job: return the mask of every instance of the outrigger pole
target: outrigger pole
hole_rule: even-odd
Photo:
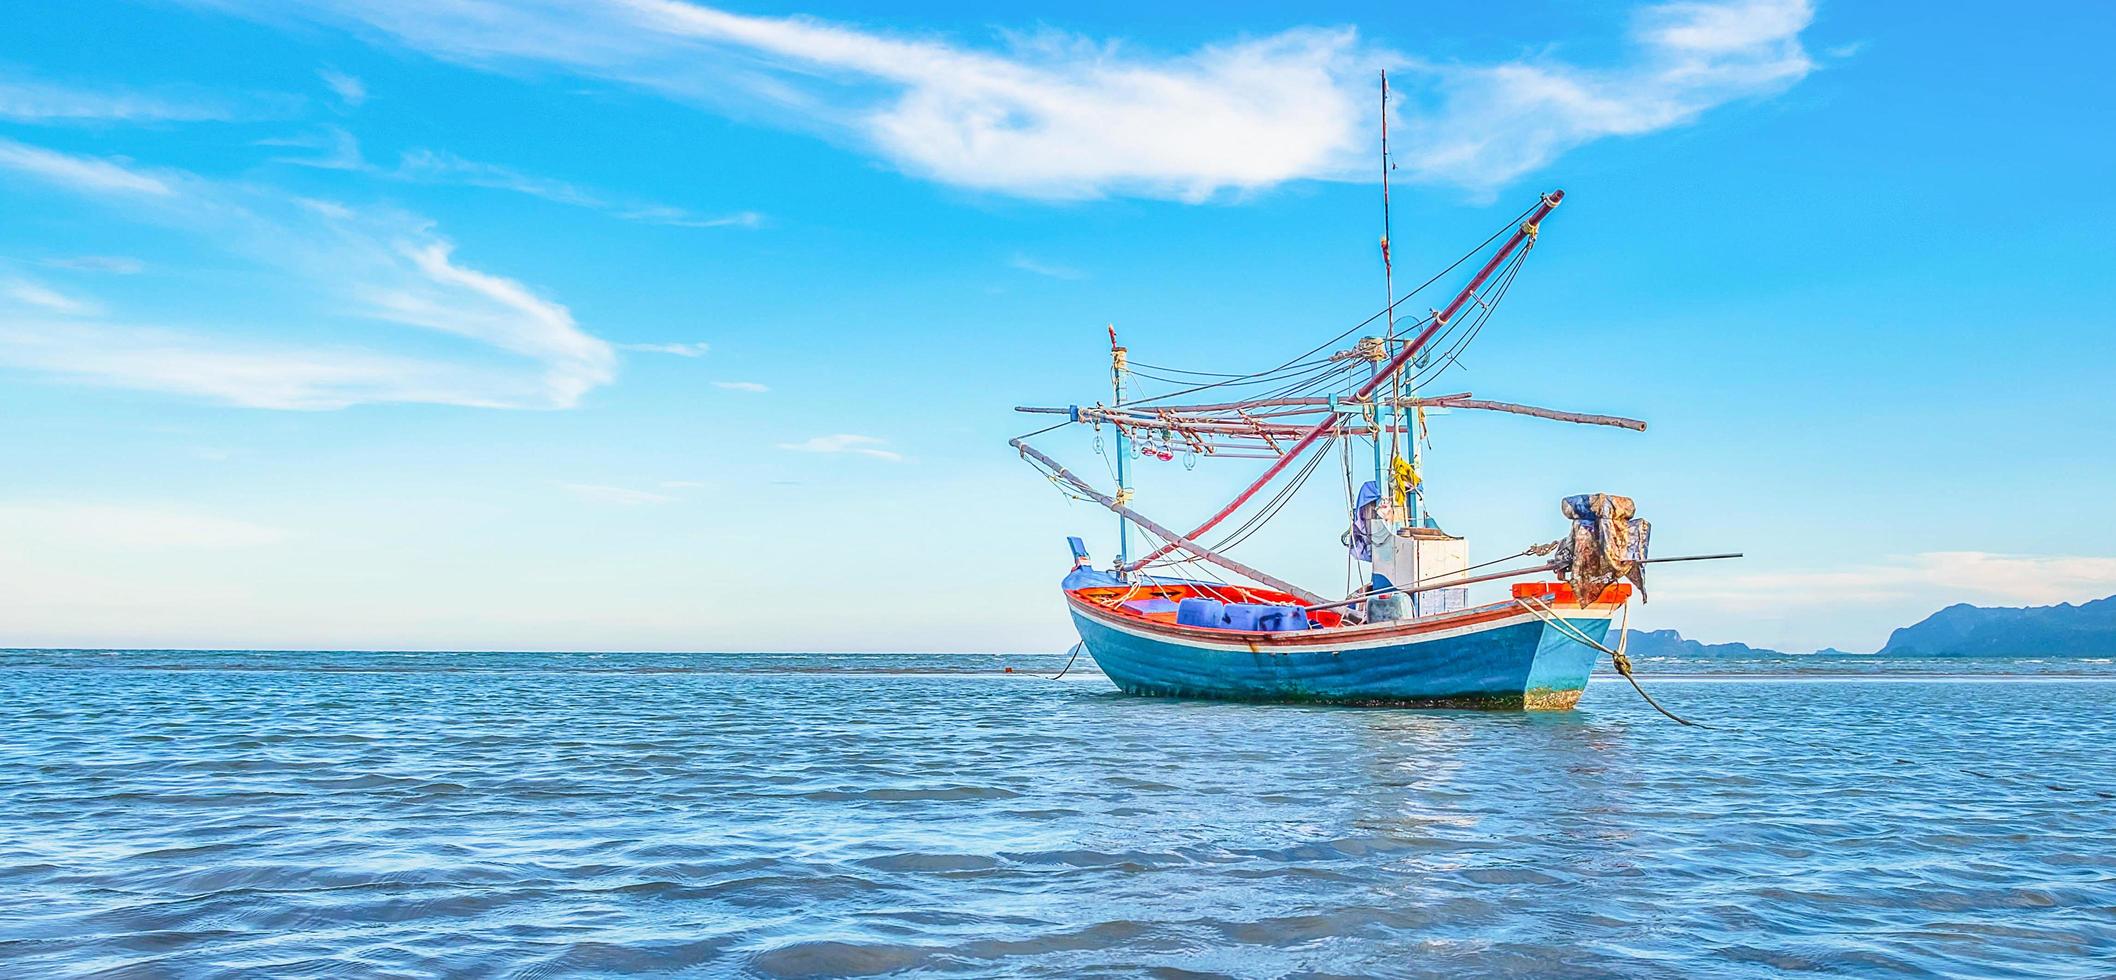
[[[1211,550],[1190,538],[1179,535],[1139,514],[1110,496],[1104,495],[1077,477],[1056,461],[1017,438],[1008,442],[1023,455],[1033,459],[1050,470],[1053,476],[1094,501],[1169,542],[1169,547],[1179,547],[1208,562],[1247,577],[1271,588],[1294,596],[1304,603],[1313,605],[1327,602],[1323,597],[1276,578]]]
[[[1353,606],[1372,596],[1394,593],[1413,594],[1466,585],[1563,570],[1563,564],[1553,563],[1489,573],[1467,578],[1459,578],[1446,575],[1411,585],[1368,590],[1349,599],[1304,607],[1309,611]],[[1647,564],[1732,559],[1744,557],[1742,553],[1713,554],[1640,559],[1636,564]]]
[[[1111,411],[1087,407],[1015,407],[1015,411],[1027,414],[1077,415],[1080,421],[1104,420],[1123,425],[1237,434],[1252,433],[1293,436],[1306,430],[1303,426],[1262,421],[1247,424],[1225,421],[1185,419],[1183,415],[1239,407],[1230,405],[1203,405],[1195,406],[1163,406],[1148,410]],[[1395,402],[1398,407],[1426,407],[1493,411],[1581,424],[1609,426],[1639,431],[1647,429],[1647,422],[1623,417],[1571,412],[1512,403],[1471,398],[1465,395],[1433,398],[1407,398]],[[1289,398],[1257,402],[1257,406],[1328,406],[1328,398]],[[1341,429],[1342,434],[1369,435],[1373,427],[1360,425]],[[1409,431],[1411,426],[1400,421],[1389,427],[1397,431]],[[1270,417],[1260,412],[1258,417]]]
[[[1443,310],[1435,314],[1431,323],[1387,362],[1352,394],[1350,401],[1365,400],[1403,368],[1434,335],[1455,316],[1515,249],[1536,235],[1541,221],[1562,202],[1563,190],[1555,190],[1544,196],[1528,218]],[[1179,540],[1193,539],[1215,527],[1279,474],[1301,453],[1342,422],[1333,416],[1316,424],[1232,501]],[[1176,549],[1178,536],[1170,536],[1168,542],[1141,558],[1119,566],[1120,572],[1134,571]]]

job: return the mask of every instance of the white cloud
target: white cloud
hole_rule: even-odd
[[[712,386],[726,390],[754,393],[764,393],[770,391],[769,387],[760,383],[744,381],[714,381]]]
[[[579,329],[568,310],[510,279],[464,266],[424,218],[384,209],[365,209],[167,170],[147,171],[106,160],[74,157],[0,139],[0,170],[34,178],[121,210],[126,216],[179,229],[280,275],[316,306],[305,329],[346,338],[340,343],[281,344],[230,334],[225,323],[210,331],[113,319],[94,322],[19,319],[0,325],[0,363],[98,384],[195,395],[245,406],[291,409],[329,409],[369,402],[425,402],[487,407],[564,408],[614,377],[616,355],[609,345]],[[472,341],[451,358],[445,351],[406,357],[373,349],[402,339],[387,324],[410,325]]]
[[[318,78],[348,107],[356,107],[365,102],[368,93],[364,83],[359,77],[330,68],[325,68],[318,71]]]
[[[629,343],[615,345],[621,349],[636,352],[658,353],[690,358],[702,357],[709,352],[710,346],[707,342],[695,342],[689,343],[675,342],[673,343]]]
[[[1410,136],[1404,151],[1392,155],[1412,177],[1479,188],[1495,187],[1544,166],[1567,150],[1606,137],[1640,135],[1690,123],[1706,110],[1734,100],[1778,93],[1805,77],[1815,67],[1799,37],[1813,17],[1809,0],[1733,0],[1719,3],[1683,2],[1644,7],[1635,17],[1632,58],[1614,68],[1584,68],[1542,57],[1489,66],[1415,63],[1413,92],[1430,92],[1424,100],[1408,99],[1406,128]]]
[[[127,549],[224,549],[257,547],[278,543],[286,536],[282,530],[246,521],[162,506],[80,504],[0,503],[0,540],[19,547],[35,543],[72,547]]]
[[[851,434],[820,435],[797,443],[780,443],[777,448],[793,451],[834,454],[856,454],[893,462],[902,462],[905,458],[902,454],[879,447],[887,445],[887,441],[876,437]]]
[[[1044,277],[1065,280],[1077,280],[1085,278],[1085,273],[1073,267],[1044,262],[1023,254],[1017,253],[1010,260],[1009,264],[1014,268]]]
[[[484,378],[471,369],[416,358],[385,355],[350,346],[302,346],[239,340],[198,332],[128,324],[96,324],[27,321],[0,324],[0,365],[37,371],[79,383],[198,397],[245,407],[290,410],[334,410],[368,402],[423,402],[488,407],[521,407],[537,394],[501,371]]]
[[[647,504],[661,504],[673,502],[678,499],[670,495],[616,486],[566,483],[560,485],[562,489],[585,501],[632,506]]]
[[[0,280],[0,296],[21,304],[68,315],[88,315],[100,312],[100,307],[95,303],[66,295],[39,283],[24,279]]]
[[[1086,198],[1120,193],[1196,201],[1302,179],[1370,180],[1375,69],[1410,66],[1399,159],[1412,177],[1485,189],[1532,171],[1582,142],[1679,126],[1723,102],[1781,91],[1813,68],[1799,38],[1812,16],[1807,0],[1735,0],[1666,3],[1639,9],[1627,52],[1586,69],[1543,53],[1501,64],[1435,64],[1368,45],[1350,28],[1301,28],[1165,55],[1053,32],[1007,35],[1000,46],[976,47],[936,37],[910,37],[809,18],[749,16],[678,0],[618,0],[559,5],[530,0],[301,0],[312,17],[378,30],[438,56],[496,69],[527,62],[639,86],[716,110],[774,119],[861,146],[910,173],[953,185],[1039,198]],[[285,13],[285,1],[223,0],[270,17]]]

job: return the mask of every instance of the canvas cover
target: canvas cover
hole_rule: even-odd
[[[1641,562],[1647,557],[1650,535],[1650,523],[1635,516],[1635,504],[1632,498],[1602,493],[1568,496],[1561,503],[1561,512],[1574,523],[1570,535],[1562,541],[1553,557],[1584,608],[1609,586],[1620,580],[1630,580],[1638,590],[1642,602],[1646,595]]]
[[[1342,539],[1357,561],[1369,562],[1373,561],[1373,540],[1368,526],[1378,509],[1379,494],[1376,481],[1366,481],[1360,488],[1353,508],[1351,527]]]

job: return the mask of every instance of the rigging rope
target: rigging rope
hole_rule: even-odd
[[[1461,338],[1438,359],[1431,361],[1428,368],[1420,371],[1413,382],[1414,386],[1433,382],[1450,367],[1456,366],[1467,347],[1479,334],[1495,313],[1498,304],[1512,284],[1530,250],[1523,249],[1498,278],[1487,303],[1480,298],[1479,312],[1470,322],[1468,329]]]
[[[1285,486],[1259,509],[1257,513],[1231,531],[1217,544],[1211,546],[1213,551],[1224,553],[1244,542],[1266,523],[1278,514],[1309,479],[1328,455],[1329,446],[1325,442]]]
[[[1051,680],[1061,679],[1070,669],[1079,654],[1084,648],[1084,641],[1075,643],[1068,660],[1060,672],[1047,678]]]
[[[1320,344],[1280,365],[1252,375],[1243,375],[1237,377],[1252,377],[1277,372],[1293,366],[1334,345],[1366,326],[1394,312],[1395,308],[1408,301],[1446,276],[1501,238],[1515,231],[1526,217],[1543,204],[1539,203],[1525,209],[1483,242],[1475,246],[1438,273],[1386,307]],[[1138,400],[1132,403],[1155,401],[1218,387],[1233,382],[1215,382]]]
[[[1613,649],[1588,636],[1570,623],[1559,618],[1538,598],[1521,595],[1515,601],[1569,638],[1611,655],[1614,666],[1648,704],[1661,714],[1683,725],[1710,729],[1710,727],[1678,716],[1662,706],[1646,692],[1633,675],[1628,657],[1621,648],[1628,646],[1628,602],[1624,608],[1624,617],[1619,636],[1619,649]]]

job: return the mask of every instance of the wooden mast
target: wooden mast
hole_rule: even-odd
[[[1555,190],[1545,196],[1527,219],[1442,311],[1436,313],[1431,323],[1384,364],[1383,368],[1351,394],[1351,401],[1361,401],[1368,398],[1417,354],[1431,338],[1459,312],[1516,248],[1536,235],[1541,221],[1562,202],[1564,191]],[[1231,502],[1182,538],[1193,539],[1216,526],[1280,473],[1298,456],[1341,422],[1333,416],[1316,424]],[[1165,544],[1150,553],[1119,568],[1123,571],[1135,570],[1175,549],[1175,544]]]
[[[1112,408],[1121,411],[1125,393],[1124,377],[1128,369],[1128,350],[1119,345],[1113,323],[1108,326],[1111,354],[1111,371],[1113,395]],[[1118,501],[1128,502],[1130,495],[1129,464],[1129,440],[1126,428],[1120,425],[1116,427],[1115,441],[1116,453],[1115,475]],[[1128,527],[1124,517],[1119,514],[1119,546],[1115,566],[1121,571],[1129,560]]]

